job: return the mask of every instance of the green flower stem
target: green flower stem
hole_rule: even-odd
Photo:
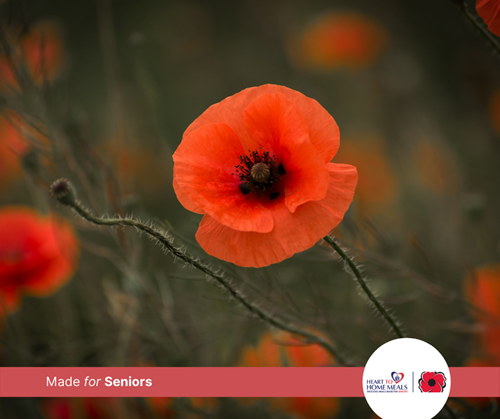
[[[468,6],[464,0],[453,0],[458,6],[463,14],[469,22],[471,22],[474,27],[478,30],[483,37],[487,39],[487,40],[495,50],[496,52],[500,54],[500,45],[498,42],[488,29],[478,21],[478,20],[469,10]]]
[[[386,309],[383,304],[379,301],[370,289],[367,284],[356,265],[352,260],[334,240],[327,235],[324,239],[339,255],[348,266],[354,275],[362,289],[378,311],[386,320],[390,325],[396,335],[400,338],[405,337],[398,325],[396,321]],[[458,419],[454,411],[447,405],[445,405],[444,409],[451,418]]]
[[[244,296],[224,274],[220,270],[216,272],[196,257],[175,246],[172,239],[163,231],[153,226],[147,225],[137,220],[129,218],[104,218],[95,216],[88,210],[75,198],[70,197],[66,199],[69,195],[62,197],[55,194],[53,189],[53,195],[63,204],[69,206],[82,217],[93,224],[105,226],[130,226],[149,235],[153,239],[159,243],[172,255],[176,258],[206,274],[209,277],[213,279],[223,288],[240,304],[251,313],[266,323],[278,329],[297,335],[301,336],[309,343],[314,343],[321,346],[332,355],[337,362],[342,365],[352,365],[337,350],[332,343],[326,339],[311,332],[287,323],[263,310]],[[57,183],[62,181],[56,181],[53,185]]]
[[[328,236],[324,237],[324,239],[340,256],[347,265],[354,275],[360,286],[369,299],[378,311],[385,319],[399,338],[403,338],[404,335],[397,324],[396,320],[391,315],[385,308],[383,304],[379,301],[370,289],[367,284],[356,265],[352,260],[333,239]]]

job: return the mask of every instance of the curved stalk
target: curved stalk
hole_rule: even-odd
[[[202,272],[214,280],[224,289],[241,305],[252,314],[269,325],[286,332],[301,336],[309,343],[315,343],[321,346],[332,355],[337,362],[342,365],[352,365],[337,350],[333,344],[326,339],[311,332],[295,325],[291,325],[267,312],[248,299],[244,295],[221,270],[215,271],[199,259],[173,244],[173,239],[165,232],[154,226],[148,225],[138,220],[127,218],[106,218],[95,216],[76,199],[76,192],[71,184],[66,179],[60,179],[52,184],[50,193],[57,198],[59,202],[70,207],[83,218],[93,224],[104,226],[131,226],[146,234],[158,243],[169,253],[186,264]]]
[[[363,291],[377,310],[389,324],[394,332],[399,338],[403,338],[404,335],[393,316],[388,312],[384,306],[373,293],[369,287],[355,263],[352,260],[334,240],[327,235],[324,239],[339,255],[347,265],[353,274]]]

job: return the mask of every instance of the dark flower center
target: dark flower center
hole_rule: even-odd
[[[249,155],[239,156],[240,164],[236,166],[236,173],[239,177],[241,182],[239,186],[240,191],[245,195],[251,192],[263,193],[270,192],[270,200],[276,199],[281,194],[278,192],[273,192],[272,189],[276,186],[282,175],[287,174],[282,164],[279,163],[275,155],[271,156],[269,152],[252,151]]]
[[[436,385],[436,381],[434,379],[430,379],[428,382],[429,386],[433,387],[434,386]]]
[[[268,165],[264,163],[257,163],[252,167],[250,172],[252,177],[256,182],[261,183],[266,183],[268,180],[270,176],[270,170]]]

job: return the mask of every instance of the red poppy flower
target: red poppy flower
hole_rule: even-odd
[[[446,386],[446,379],[443,373],[439,372],[424,372],[418,382],[419,386],[419,390],[426,393],[439,392],[443,392],[443,390]]]
[[[491,365],[500,365],[500,264],[480,267],[476,269],[471,276],[468,277],[466,283],[466,294],[472,304],[480,310],[471,312],[479,323],[480,321],[483,327],[478,336],[478,341],[480,348],[479,352],[482,354],[483,360]]]
[[[5,207],[0,210],[0,303],[5,306],[7,313],[15,310],[19,304],[21,294],[27,294],[41,296],[49,295],[65,283],[71,276],[75,269],[78,253],[78,243],[70,225],[52,216],[43,217],[33,209],[21,207]]]
[[[60,28],[58,24],[52,21],[44,21],[33,25],[25,33],[20,33],[19,29],[10,29],[8,33],[8,40],[16,57],[25,67],[34,82],[40,84],[45,80],[50,82],[59,76],[64,66],[64,61],[63,46]],[[18,84],[10,60],[6,57],[0,55],[0,87],[4,88],[6,87],[17,88]]]
[[[339,148],[339,130],[333,118],[316,101],[284,86],[266,85],[247,89],[212,106],[188,127],[178,148],[174,154],[174,189],[181,204],[188,210],[205,215],[195,237],[208,254],[245,267],[260,267],[279,262],[311,247],[340,223],[352,200],[357,180],[356,168],[348,165],[329,163]]]
[[[317,344],[307,345],[288,333],[281,332],[274,334],[268,333],[264,334],[257,346],[246,348],[242,356],[241,366],[256,367],[279,367],[283,366],[302,367],[329,366],[334,363],[332,356]],[[301,397],[297,398],[274,398],[269,400],[270,404],[276,409],[287,412],[299,418],[316,419],[323,419],[335,417],[338,412],[340,403],[338,398],[323,398]]]
[[[476,5],[476,9],[478,14],[485,22],[488,26],[488,29],[493,33],[498,36],[500,36],[500,0],[477,0]]]
[[[331,12],[323,15],[306,28],[301,37],[297,47],[291,46],[290,50],[292,57],[296,59],[299,65],[321,69],[329,70],[344,66],[351,68],[361,68],[370,64],[381,55],[387,45],[387,34],[385,30],[379,23],[365,16],[350,12]]]
[[[31,150],[38,148],[40,145],[48,143],[48,138],[44,137],[39,131],[26,123],[19,115],[14,112],[0,114],[0,191],[7,187],[13,181],[22,176],[22,170],[20,160],[25,155]],[[43,126],[39,126],[39,130],[43,130]]]
[[[11,180],[20,176],[22,172],[18,156],[25,153],[28,147],[22,136],[15,126],[8,121],[7,119],[0,117],[0,176],[1,184],[0,189],[8,185]]]

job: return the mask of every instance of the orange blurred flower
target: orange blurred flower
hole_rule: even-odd
[[[5,207],[0,209],[0,302],[4,307],[6,312],[12,312],[19,306],[21,295],[26,294],[40,296],[46,296],[52,293],[64,284],[72,275],[76,268],[79,247],[78,242],[70,225],[54,216],[42,216],[33,209],[26,207]]]
[[[500,0],[477,0],[476,5],[476,10],[479,15],[485,22],[488,26],[488,29],[493,33],[498,36],[500,36],[500,14],[499,16],[500,8]]]
[[[475,307],[484,312],[484,314],[474,311],[472,312],[477,321],[481,323],[483,327],[479,335],[478,343],[480,348],[478,360],[490,366],[500,366],[500,264],[484,266],[476,269],[466,281],[466,295]]]
[[[8,40],[12,50],[11,52],[14,63],[18,66],[23,66],[33,81],[37,84],[41,84],[44,80],[51,81],[57,78],[62,72],[64,65],[64,57],[63,44],[61,34],[61,30],[58,24],[52,21],[43,21],[29,27],[27,31],[20,32],[20,29],[12,29],[7,32]],[[0,55],[0,88],[18,88],[18,83],[12,62],[7,55]]]
[[[321,16],[304,30],[296,46],[292,42],[291,55],[301,66],[329,70],[341,67],[360,68],[367,66],[377,59],[387,47],[388,39],[386,31],[382,26],[372,19],[353,12],[329,12]]]
[[[367,215],[370,214],[378,214],[385,210],[395,200],[397,193],[396,175],[386,155],[383,143],[379,139],[368,138],[360,140],[345,141],[335,160],[340,160],[356,166],[359,174],[359,178],[356,193],[356,199],[360,213]]]
[[[465,294],[468,299],[479,311],[475,310],[471,311],[476,321],[480,323],[481,327],[479,332],[475,340],[475,346],[472,354],[464,366],[471,367],[489,367],[500,366],[500,264],[494,265],[487,265],[477,268],[467,277],[465,285]],[[490,399],[486,398],[470,398],[466,398],[468,403],[480,408],[487,408],[490,404]]]
[[[9,185],[11,181],[21,176],[22,172],[20,160],[26,154],[35,146],[43,143],[47,144],[48,139],[32,127],[31,127],[17,114],[12,112],[0,114],[0,189]]]
[[[19,161],[19,156],[24,154],[28,150],[28,146],[23,136],[19,131],[16,126],[4,118],[0,118],[0,184],[3,186],[7,185],[11,180],[20,176],[22,171]]]
[[[348,165],[329,163],[339,148],[339,130],[334,120],[320,104],[300,93],[282,86],[266,85],[244,90],[212,106],[191,124],[185,132],[181,143],[174,154],[174,189],[181,204],[188,210],[205,215],[195,237],[208,254],[245,267],[263,267],[281,261],[311,247],[340,223],[352,200],[357,180],[356,168]]]
[[[282,366],[305,367],[325,366],[332,365],[334,361],[330,354],[317,344],[307,345],[286,332],[280,332],[275,334],[265,333],[256,347],[249,347],[244,350],[241,360],[241,366],[256,367],[278,367]],[[319,398],[302,397],[298,398],[277,398],[269,399],[270,404],[275,408],[305,419],[320,419],[334,417],[338,412],[340,401],[336,398]]]

